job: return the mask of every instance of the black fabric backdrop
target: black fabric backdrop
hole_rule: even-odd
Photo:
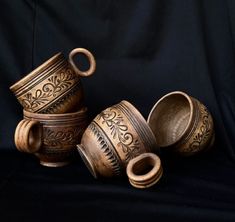
[[[235,51],[234,47],[235,35],[235,2],[231,0],[181,0],[133,0],[125,1],[103,0],[20,0],[1,0],[0,5],[0,97],[1,114],[0,119],[0,221],[83,221],[87,220],[102,221],[126,221],[130,220],[143,221],[235,221],[235,90]],[[145,190],[138,190],[130,186],[126,178],[95,180],[88,171],[78,155],[75,162],[68,166],[54,169],[40,166],[35,156],[19,153],[15,148],[13,139],[15,127],[22,117],[22,108],[9,90],[10,86],[60,50],[67,56],[74,47],[83,47],[89,49],[95,56],[97,63],[97,70],[92,77],[82,79],[86,95],[86,102],[91,118],[107,107],[126,99],[138,108],[146,119],[155,102],[163,95],[174,90],[181,90],[197,98],[207,106],[214,118],[216,130],[216,142],[214,147],[209,153],[189,158],[174,159],[166,156],[162,156],[164,176],[156,186]],[[79,64],[85,67],[84,63]]]

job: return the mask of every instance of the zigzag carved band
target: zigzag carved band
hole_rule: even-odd
[[[108,160],[113,171],[114,175],[121,175],[122,171],[122,164],[121,160],[116,152],[116,151],[108,137],[105,134],[98,124],[94,122],[92,122],[88,127],[93,133],[96,136],[101,148],[102,152],[104,153]]]

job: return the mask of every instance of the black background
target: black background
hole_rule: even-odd
[[[0,5],[0,105],[1,109],[0,122],[0,221],[83,221],[87,220],[102,221],[175,221],[235,221],[235,87],[235,58],[234,54],[235,28],[235,2],[231,0],[134,0],[123,1],[107,0],[1,0]],[[97,63],[97,70],[93,76],[82,79],[86,95],[86,101],[91,119],[104,109],[124,99],[132,103],[146,118],[155,102],[162,96],[170,91],[181,90],[198,99],[206,105],[213,115],[216,129],[216,142],[214,147],[209,153],[189,158],[172,159],[166,156],[162,156],[164,176],[156,186],[145,190],[138,190],[129,185],[127,178],[95,180],[88,171],[78,155],[75,162],[66,167],[53,169],[40,166],[35,156],[19,153],[15,148],[13,139],[15,127],[22,117],[22,108],[8,88],[14,83],[60,50],[67,57],[70,51],[77,46],[89,49],[95,56]],[[79,63],[86,68],[84,62]]]

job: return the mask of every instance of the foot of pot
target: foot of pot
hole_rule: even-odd
[[[71,162],[48,162],[40,161],[40,164],[47,167],[62,167],[67,165]]]
[[[84,147],[80,144],[81,145],[77,145],[77,148],[82,159],[92,175],[97,179],[97,174],[95,170],[95,167],[90,159],[84,150]]]

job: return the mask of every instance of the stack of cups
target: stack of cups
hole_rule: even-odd
[[[24,118],[19,122],[15,132],[15,143],[18,150],[29,153],[33,153],[39,158],[41,165],[52,167],[63,166],[71,162],[77,149],[94,178],[119,176],[126,173],[131,184],[137,188],[145,188],[150,187],[159,181],[163,174],[161,162],[159,157],[160,151],[172,152],[184,156],[190,156],[209,149],[214,144],[214,124],[211,114],[199,100],[181,91],[170,92],[158,100],[151,110],[146,121],[136,107],[129,102],[124,100],[101,111],[92,121],[88,124],[87,108],[84,103],[84,94],[80,77],[89,76],[95,71],[96,63],[92,54],[84,48],[77,48],[70,52],[68,62],[61,53],[55,55],[12,86],[10,88],[24,108],[23,112]],[[72,58],[78,53],[82,53],[86,55],[90,63],[89,71],[79,71]]]
[[[19,151],[35,154],[39,159],[42,165],[50,167],[56,167],[63,166],[71,162],[76,151],[76,145],[81,139],[82,135],[88,124],[87,108],[84,102],[84,93],[81,81],[81,77],[89,76],[93,74],[96,68],[96,63],[92,54],[87,50],[83,48],[76,48],[70,52],[68,61],[62,53],[58,53],[38,67],[19,81],[9,88],[15,95],[18,100],[23,107],[23,120],[20,121],[15,130],[15,145]],[[80,53],[84,54],[88,59],[90,64],[89,70],[85,71],[80,71],[73,61],[75,55]]]

